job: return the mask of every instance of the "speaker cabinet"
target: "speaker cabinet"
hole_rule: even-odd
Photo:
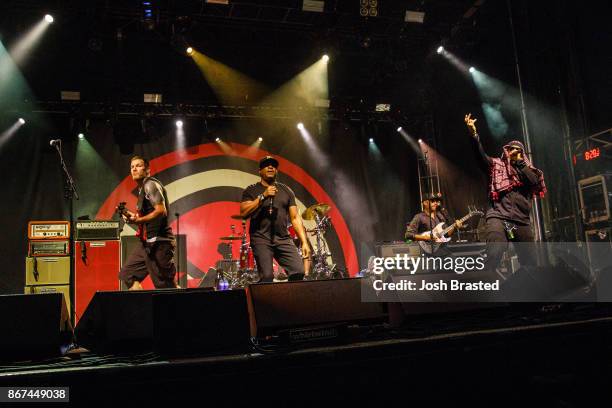
[[[249,341],[248,318],[245,294],[243,290],[216,292],[205,289],[162,289],[149,291],[131,291],[97,292],[76,327],[75,332],[78,344],[95,352],[138,353],[154,350],[166,355],[204,355],[229,350],[245,351]]]
[[[70,285],[70,257],[26,257],[26,276],[25,278],[26,286],[39,285]]]
[[[309,281],[300,281],[281,283],[266,283],[250,285],[247,290],[251,329],[251,335],[255,337],[262,337],[275,334],[284,329],[293,329],[344,323],[376,322],[383,321],[385,317],[381,303],[361,302],[361,279],[357,278],[344,279]]]
[[[0,295],[0,314],[3,318],[3,330],[0,339],[0,360],[32,359],[54,357],[61,356],[62,346],[70,344],[72,337],[72,329],[64,297],[61,293],[47,293],[43,294],[5,295]]]
[[[78,322],[96,291],[110,291],[119,289],[119,282],[118,275],[120,268],[119,264],[120,256],[119,241],[115,240],[101,241],[76,241],[74,254],[75,270],[75,322]]]

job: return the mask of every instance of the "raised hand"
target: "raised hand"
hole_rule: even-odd
[[[477,137],[477,129],[475,123],[478,119],[472,119],[471,114],[472,113],[469,113],[465,115],[464,120],[473,137]]]

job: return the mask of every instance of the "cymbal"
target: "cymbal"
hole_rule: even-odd
[[[324,216],[328,213],[331,208],[328,204],[322,203],[317,203],[307,208],[302,214],[303,219],[308,220],[316,220],[315,213],[319,215],[320,217]]]
[[[230,216],[232,217],[230,218],[238,220],[243,220],[244,218],[239,214],[235,214]]]
[[[220,240],[241,240],[242,238],[242,236],[235,236],[231,235],[233,236],[228,236],[220,237]]]

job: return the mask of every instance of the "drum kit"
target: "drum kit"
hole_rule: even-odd
[[[235,234],[235,225],[231,226],[232,231],[231,235],[220,237],[220,241],[229,241],[230,254],[233,254],[233,242],[240,240],[240,244],[239,259],[230,259],[224,265],[224,267],[218,268],[218,281],[228,281],[228,289],[233,289],[245,287],[252,283],[259,281],[259,275],[257,271],[252,250],[247,240],[246,220],[239,215],[232,215],[231,218],[241,220],[242,226],[242,232],[238,235]]]
[[[327,215],[331,207],[327,204],[322,203],[318,203],[307,208],[302,214],[302,219],[310,221],[315,221],[315,227],[305,231],[314,235],[316,242],[316,246],[312,253],[312,269],[308,275],[308,279],[329,279],[333,278],[335,274],[334,267],[329,265],[327,261],[331,254],[324,238],[325,231],[331,226],[331,218]]]
[[[227,285],[217,284],[217,288],[232,289],[242,288],[259,281],[260,278],[253,253],[247,238],[246,220],[239,215],[231,215],[232,219],[241,220],[242,228],[241,234],[236,234],[235,226],[231,225],[232,234],[218,238],[222,241],[229,241],[229,254],[233,254],[233,245],[234,241],[240,241],[239,259],[227,259],[217,263],[217,282],[227,282]],[[334,268],[328,264],[327,260],[331,253],[324,239],[325,232],[331,225],[331,218],[327,215],[331,207],[327,204],[319,203],[307,208],[302,214],[303,220],[316,221],[313,229],[306,229],[307,233],[313,234],[316,240],[316,246],[312,253],[312,268],[306,279],[331,279],[334,275]],[[301,255],[300,240],[294,228],[291,224],[288,229],[290,235],[296,245],[297,250]]]

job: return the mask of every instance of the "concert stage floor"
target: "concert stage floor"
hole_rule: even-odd
[[[69,386],[71,403],[145,401],[208,404],[227,406],[245,405],[308,406],[385,404],[390,405],[406,405],[416,402],[504,406],[543,404],[547,406],[586,406],[607,397],[612,370],[612,311],[608,305],[556,305],[544,307],[523,304],[494,309],[425,317],[409,317],[401,328],[391,328],[385,324],[357,332],[342,344],[310,345],[298,348],[284,349],[269,346],[248,354],[208,356],[179,359],[165,359],[155,354],[123,356],[94,354],[83,350],[72,352],[70,356],[50,361],[16,363],[0,367],[0,386]]]

